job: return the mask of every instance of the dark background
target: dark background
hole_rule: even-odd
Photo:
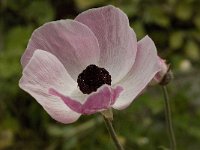
[[[91,8],[111,4],[121,8],[128,16],[130,20],[130,24],[137,34],[138,40],[147,34],[154,40],[160,55],[164,58],[171,64],[175,77],[168,87],[170,96],[170,100],[172,111],[174,128],[177,140],[178,150],[200,150],[200,144],[200,48],[200,0],[95,0],[0,0],[0,149],[5,150],[66,150],[70,149],[79,150],[113,150],[114,146],[110,138],[100,115],[83,116],[75,123],[67,125],[61,124],[50,118],[40,105],[28,94],[18,88],[18,82],[21,76],[22,69],[20,63],[20,58],[34,29],[49,21],[67,18],[73,19],[76,15],[85,10]],[[153,87],[149,87],[146,92],[135,100],[130,107],[122,111],[114,111],[114,125],[121,141],[127,150],[154,150],[159,149],[167,150],[169,143],[165,122],[164,111],[164,106],[161,88],[158,86]]]

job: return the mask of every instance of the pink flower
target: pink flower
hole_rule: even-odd
[[[47,23],[35,30],[30,39],[26,50],[22,57],[21,61],[23,68],[23,75],[19,82],[19,86],[35,98],[43,107],[51,117],[60,122],[65,123],[71,123],[77,120],[83,114],[91,114],[105,110],[109,108],[119,109],[118,110],[126,108],[148,84],[160,69],[160,65],[157,59],[157,52],[153,41],[147,35],[137,43],[135,32],[130,28],[127,16],[121,10],[112,6],[106,6],[99,8],[91,9],[84,12],[79,15],[73,20],[61,20]]]

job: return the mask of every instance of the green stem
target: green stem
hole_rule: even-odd
[[[164,95],[165,109],[165,113],[167,125],[167,128],[169,136],[171,148],[171,150],[176,150],[176,141],[173,129],[171,115],[170,105],[168,93],[166,86],[162,86],[162,88]]]
[[[106,118],[106,117],[103,116],[104,120],[108,130],[113,141],[117,149],[118,150],[124,150],[124,149],[120,143],[118,139],[112,124],[111,120]]]

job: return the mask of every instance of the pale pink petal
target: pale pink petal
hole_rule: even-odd
[[[92,93],[86,98],[84,103],[83,104],[78,101],[67,96],[65,96],[56,90],[52,88],[49,89],[49,93],[56,96],[60,97],[65,103],[66,105],[72,109],[72,110],[82,114],[92,114],[101,111],[105,110],[111,107],[116,100],[119,96],[123,89],[119,86],[112,88],[106,85],[104,85],[95,92]]]
[[[33,54],[36,49],[44,50],[50,52],[58,58],[65,67],[74,80],[77,80],[78,75],[90,64],[98,64],[100,53],[98,42],[93,32],[85,25],[76,21],[70,20],[60,20],[56,21],[44,24],[44,25],[34,31],[28,44],[28,46],[21,60],[23,67],[25,67],[29,61]]]
[[[67,96],[65,96],[56,90],[52,88],[49,89],[49,94],[56,96],[61,98],[65,104],[67,104],[68,107],[72,110],[78,113],[82,114],[82,104],[77,100],[75,100]]]
[[[121,85],[124,89],[124,90],[119,97],[115,103],[113,107],[116,109],[123,109],[127,107],[143,90],[148,84],[158,71],[160,71],[160,66],[157,60],[157,53],[156,48],[153,41],[147,36],[138,42],[138,48],[135,62],[131,70],[123,80],[118,83],[117,84],[117,85]]]
[[[19,85],[20,87],[31,95],[41,104],[51,117],[60,122],[65,123],[70,123],[76,121],[79,117],[81,115],[73,111],[68,107],[65,104],[60,98],[53,96],[48,93],[48,89],[50,88],[54,88],[59,91],[69,95],[77,88],[77,84],[76,83],[70,76],[67,72],[65,68],[61,63],[55,56],[48,52],[40,50],[36,50],[33,55],[29,62],[24,69],[22,78],[20,80]]]
[[[119,9],[112,6],[107,6],[99,8],[91,9],[82,13],[74,19],[88,26],[94,33],[98,40],[100,48],[100,67],[104,67],[108,70],[112,77],[112,84],[114,84],[124,77],[128,72],[131,68],[135,60],[136,53],[137,47],[137,43],[136,36],[134,32],[130,27],[128,18],[125,13],[124,13]]]
[[[113,92],[112,95],[113,97],[112,98],[111,105],[113,105],[116,101],[119,96],[124,89],[120,86],[116,86],[114,89],[113,87],[111,91]]]

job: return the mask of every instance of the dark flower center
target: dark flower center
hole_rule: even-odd
[[[104,84],[112,85],[111,84],[111,76],[107,70],[103,68],[101,68],[97,66],[92,64],[92,65],[87,66],[85,70],[83,70],[83,72],[79,74],[77,81],[79,88],[84,94],[90,94],[92,92],[97,91],[98,88]]]

